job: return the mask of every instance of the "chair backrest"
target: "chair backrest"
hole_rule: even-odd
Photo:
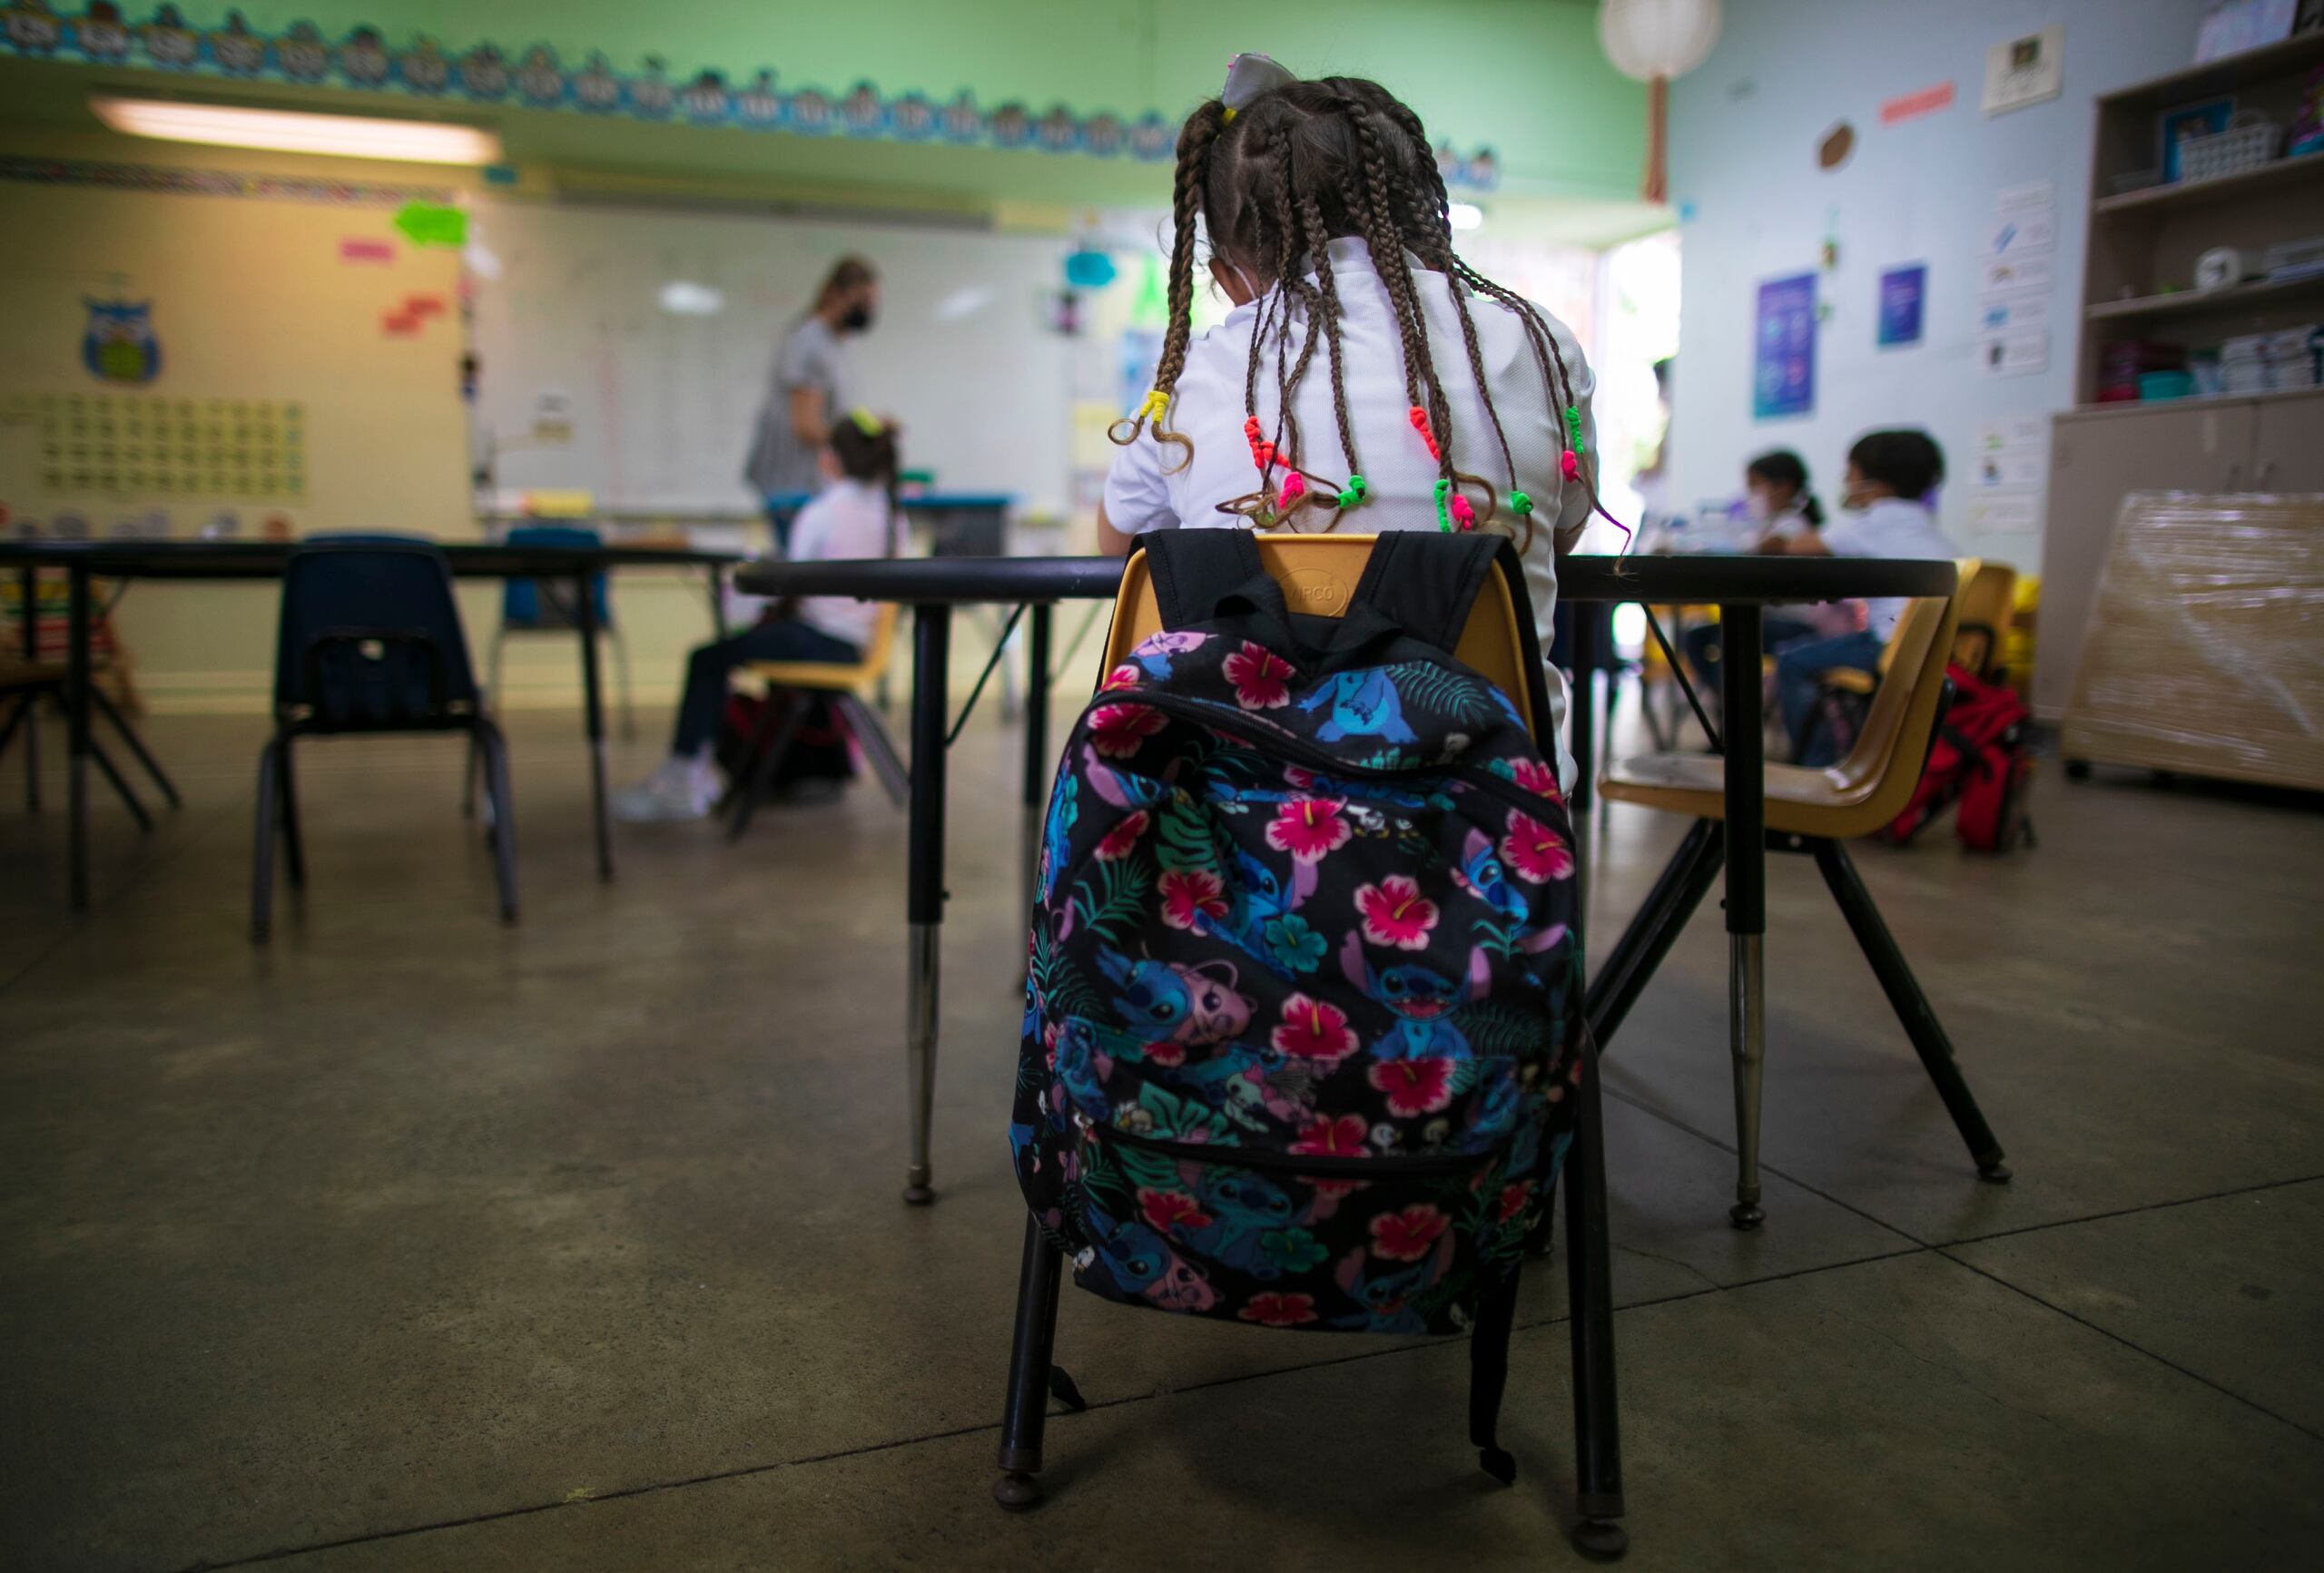
[[[512,577],[504,582],[501,622],[505,629],[567,631],[578,624],[578,608],[573,605],[570,582],[564,580],[545,582],[528,577]],[[594,548],[603,546],[602,535],[592,527],[560,525],[527,525],[510,527],[503,540],[511,547]],[[589,589],[598,626],[605,629],[612,626],[606,575],[601,572],[591,576]]]
[[[1867,792],[1850,816],[1885,824],[1904,808],[1920,777],[1943,693],[1965,588],[1974,581],[1981,564],[1974,558],[1957,562],[1955,588],[1949,596],[1917,598],[1910,603],[1884,650],[1884,677],[1848,755],[1831,770],[1846,783]]]
[[[279,714],[315,732],[434,730],[458,723],[478,709],[476,689],[447,560],[435,545],[414,539],[373,536],[312,539],[292,553],[285,570],[277,644],[274,703]]]
[[[1262,566],[1283,589],[1286,604],[1294,613],[1334,616],[1344,614],[1378,536],[1276,533],[1256,536]],[[1487,575],[1452,655],[1505,693],[1534,731],[1537,679],[1528,672],[1517,606],[1502,575]],[[1112,672],[1141,641],[1164,628],[1150,572],[1142,554],[1134,554],[1126,567],[1108,638],[1104,671]]]
[[[1952,661],[1980,678],[1990,677],[2002,664],[2014,614],[2017,574],[2012,566],[1997,563],[1982,563],[1974,575],[1960,590],[1961,611],[1958,626],[1952,646]]]

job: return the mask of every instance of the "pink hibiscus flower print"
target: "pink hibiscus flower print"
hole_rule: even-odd
[[[1449,1225],[1449,1217],[1434,1206],[1418,1203],[1397,1212],[1376,1216],[1370,1222],[1374,1253],[1390,1260],[1418,1261],[1426,1255]]]
[[[1158,1232],[1167,1233],[1176,1227],[1198,1229],[1213,1222],[1191,1196],[1180,1193],[1159,1191],[1141,1186],[1136,1195],[1146,1224]]]
[[[1107,676],[1100,685],[1100,691],[1114,691],[1135,686],[1142,681],[1143,675],[1139,668],[1133,664],[1124,664],[1114,668]]]
[[[1102,706],[1089,713],[1088,721],[1092,742],[1098,753],[1110,758],[1124,758],[1135,753],[1144,740],[1165,728],[1167,719],[1162,713],[1144,704],[1118,703]]]
[[[1421,895],[1417,881],[1405,875],[1390,875],[1376,884],[1360,886],[1355,898],[1366,939],[1373,944],[1414,950],[1426,949],[1429,933],[1440,920],[1437,905]]]
[[[1284,706],[1290,699],[1285,681],[1293,674],[1293,668],[1284,660],[1257,644],[1246,641],[1240,649],[1226,657],[1221,669],[1226,679],[1235,685],[1237,704],[1246,710],[1270,709]]]
[[[1202,919],[1224,919],[1229,911],[1221,878],[1207,870],[1171,870],[1161,875],[1158,888],[1164,921],[1173,928],[1191,931]]]
[[[1318,1320],[1312,1295],[1298,1293],[1262,1292],[1236,1312],[1239,1318],[1272,1327],[1291,1327]]]
[[[1350,1028],[1345,1012],[1329,1004],[1295,992],[1285,1001],[1282,1023],[1271,1033],[1270,1045],[1278,1052],[1292,1057],[1332,1062],[1345,1057],[1357,1047],[1357,1035]]]
[[[1282,803],[1265,831],[1266,844],[1279,851],[1288,852],[1298,862],[1313,865],[1348,841],[1354,834],[1352,826],[1341,812],[1342,805],[1336,799],[1298,798]]]
[[[1366,1074],[1372,1086],[1384,1094],[1390,1113],[1401,1116],[1410,1116],[1436,1112],[1448,1106],[1452,1099],[1452,1061],[1446,1057],[1425,1057],[1375,1063]]]
[[[1511,775],[1514,784],[1533,794],[1555,801],[1562,801],[1560,785],[1553,769],[1542,761],[1518,759],[1511,761]]]
[[[1575,868],[1572,856],[1563,839],[1554,831],[1521,812],[1511,811],[1506,833],[1499,844],[1502,858],[1521,879],[1534,884],[1569,878]]]
[[[1184,1061],[1185,1050],[1183,1046],[1168,1040],[1158,1040],[1144,1045],[1144,1052],[1147,1058],[1155,1064],[1167,1067],[1180,1065]]]
[[[1531,1198],[1533,1187],[1532,1182],[1527,1181],[1510,1184],[1503,1188],[1499,1198],[1495,1214],[1497,1222],[1507,1223],[1521,1212]]]
[[[1333,1157],[1365,1156],[1366,1121],[1361,1115],[1348,1114],[1336,1118],[1320,1117],[1309,1124],[1288,1149],[1294,1155]]]
[[[1140,809],[1124,817],[1101,839],[1095,851],[1096,858],[1100,860],[1114,860],[1128,855],[1136,847],[1150,821],[1147,811]]]

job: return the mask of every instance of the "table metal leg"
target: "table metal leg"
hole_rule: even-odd
[[[1028,675],[1026,700],[1022,800],[1024,821],[1022,909],[1029,914],[1032,907],[1042,828],[1050,785],[1051,762],[1048,733],[1049,693],[1049,670],[1053,606],[1038,603],[1029,609],[1027,643]]]
[[[1761,1086],[1764,1048],[1765,817],[1762,700],[1763,612],[1758,604],[1729,604],[1721,610],[1726,871],[1726,925],[1729,938],[1729,1036],[1734,1074],[1738,1165],[1737,1200],[1729,1217],[1737,1229],[1755,1229],[1764,1221],[1758,1170]]]
[[[68,662],[67,702],[70,902],[73,910],[85,911],[91,903],[88,839],[88,772],[90,761],[91,615],[91,587],[88,569],[77,564],[69,566]]]
[[[941,922],[944,900],[945,748],[951,613],[948,605],[925,605],[915,609],[911,778],[908,836],[907,1073],[911,1121],[906,1202],[921,1205],[933,1201],[931,1143],[937,1053]]]
[[[37,575],[34,567],[26,565],[18,571],[21,649],[26,665],[37,664],[38,650],[36,614]],[[38,695],[28,695],[20,712],[24,726],[26,779],[26,811],[37,813],[41,808],[38,742]]]
[[[590,571],[586,567],[575,576],[577,628],[583,664],[586,732],[590,757],[593,820],[600,880],[610,882],[614,871],[606,780],[606,752],[597,617]]]

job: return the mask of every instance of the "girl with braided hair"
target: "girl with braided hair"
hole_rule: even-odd
[[[1301,81],[1262,55],[1237,55],[1222,94],[1194,110],[1177,141],[1167,329],[1153,391],[1111,434],[1118,446],[1098,520],[1102,545],[1119,554],[1132,535],[1157,528],[1230,526],[1288,530],[1484,529],[1510,534],[1522,553],[1541,639],[1550,639],[1557,548],[1571,546],[1595,506],[1590,371],[1570,330],[1545,311],[1470,268],[1452,250],[1446,192],[1419,117],[1374,82],[1343,76]],[[1220,325],[1196,336],[1190,320],[1198,228],[1207,244],[1207,272],[1235,308]],[[1563,687],[1551,683],[1552,713],[1562,722]]]

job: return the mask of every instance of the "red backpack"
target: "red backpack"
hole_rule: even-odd
[[[1897,844],[1906,843],[1949,806],[1956,806],[1956,834],[1972,851],[2010,851],[2024,833],[2032,841],[2024,807],[2034,764],[2025,732],[2030,713],[2013,690],[1979,679],[1956,664],[1946,668],[1953,695],[1941,718],[1925,770],[1907,805],[1882,834]]]

